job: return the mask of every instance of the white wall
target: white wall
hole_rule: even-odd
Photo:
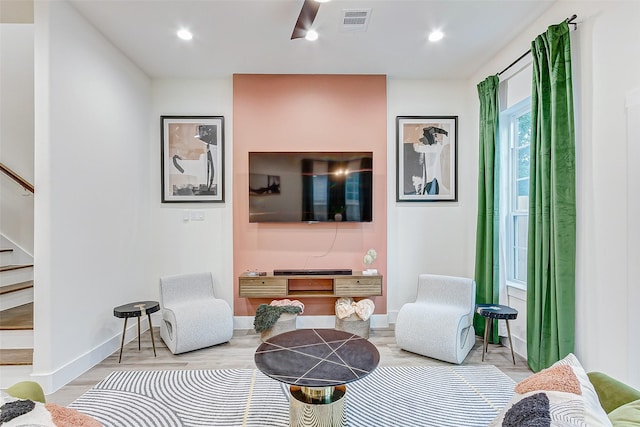
[[[582,118],[582,131],[585,144],[581,161],[584,184],[581,189],[581,204],[579,208],[585,219],[579,231],[584,232],[583,247],[590,248],[580,255],[578,269],[581,286],[577,292],[579,307],[577,329],[582,332],[577,343],[577,351],[584,353],[586,362],[624,380],[631,379],[637,369],[640,353],[631,358],[628,350],[632,344],[628,337],[638,338],[638,324],[631,321],[630,313],[626,307],[636,311],[640,305],[637,292],[634,301],[628,301],[632,289],[638,286],[637,277],[628,276],[629,267],[638,263],[638,258],[631,257],[628,242],[637,242],[640,238],[635,227],[635,235],[630,234],[628,219],[636,222],[638,218],[628,218],[628,202],[637,205],[640,194],[634,193],[634,201],[627,201],[627,189],[629,173],[627,159],[627,145],[637,145],[639,141],[626,138],[625,98],[630,91],[640,87],[640,56],[628,52],[636,52],[640,41],[640,2],[621,2],[589,17],[585,30],[584,54],[580,65],[584,78],[582,88],[584,93],[591,87],[591,99],[585,97]],[[636,373],[634,386],[639,388],[640,384]]]
[[[640,161],[640,86],[627,95],[627,163],[628,173],[627,180],[628,186],[627,190],[628,204],[627,216],[628,232],[628,272],[627,279],[629,283],[636,278],[640,277],[640,263],[632,261],[640,259],[640,225],[637,220],[640,216],[640,170],[637,166]],[[630,376],[630,380],[633,384],[640,385],[640,369],[631,369],[633,362],[640,360],[640,342],[637,327],[628,327],[627,338],[629,345],[628,355]],[[640,286],[628,285],[628,293],[627,308],[629,315],[628,325],[640,325],[640,311],[637,307],[640,303]]]
[[[533,25],[523,30],[518,38],[470,79],[470,91],[475,90],[475,85],[488,75],[497,73],[528,49],[532,40],[550,25],[577,13],[578,31],[572,34],[576,121],[577,147],[577,199],[576,332],[576,353],[588,370],[601,370],[624,381],[632,378],[632,372],[640,355],[631,355],[629,337],[637,336],[637,326],[631,322],[628,307],[639,307],[640,301],[628,303],[629,296],[639,297],[631,291],[636,284],[636,278],[628,276],[629,266],[638,261],[629,256],[628,241],[638,241],[640,236],[629,234],[627,200],[627,187],[628,183],[625,96],[634,89],[640,87],[640,57],[634,54],[640,41],[640,29],[636,24],[640,16],[640,3],[613,1],[609,2],[558,2]],[[477,95],[474,99],[474,122],[477,128]]]
[[[147,150],[152,162],[149,180],[150,184],[151,208],[150,222],[153,230],[152,256],[154,277],[210,270],[214,274],[216,296],[224,299],[233,307],[233,253],[232,224],[233,216],[231,191],[233,182],[232,159],[233,124],[232,119],[232,77],[218,80],[154,80],[152,86],[151,136]],[[161,186],[160,181],[161,115],[206,116],[224,116],[225,203],[161,203]],[[190,210],[203,210],[205,215],[204,221],[183,221],[183,214]]]
[[[150,222],[150,167],[158,161],[157,157],[151,158],[148,144],[150,131],[150,81],[141,71],[109,43],[66,2],[35,2],[35,187],[35,275],[34,352],[33,377],[42,384],[47,393],[57,389],[119,348],[122,320],[113,317],[113,307],[133,301],[157,298],[157,279],[149,267],[152,263],[151,246],[153,233]]]
[[[387,293],[389,320],[394,323],[397,312],[405,302],[415,301],[418,275],[424,273],[455,275],[473,277],[474,271],[476,205],[477,201],[477,134],[471,133],[472,129],[466,82],[454,81],[389,80],[388,85],[388,209],[388,286]],[[458,201],[421,203],[396,202],[396,116],[413,116],[458,115]]]
[[[0,24],[0,161],[29,182],[33,184],[34,172],[34,87],[33,83],[34,71],[34,30],[32,24]],[[29,254],[33,254],[33,212],[34,202],[32,194],[26,191],[18,184],[11,180],[4,173],[0,176],[0,232]]]

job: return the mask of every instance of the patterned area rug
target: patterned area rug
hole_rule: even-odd
[[[289,415],[288,386],[267,377],[257,370],[245,369],[225,370],[161,371],[122,371],[113,373],[75,401],[69,406],[94,417],[107,427],[152,426],[200,426],[215,427],[250,426],[255,427],[288,426]],[[458,427],[487,426],[513,395],[514,382],[493,365],[471,366],[381,367],[368,376],[347,386],[346,417],[348,426],[357,427],[385,426]]]

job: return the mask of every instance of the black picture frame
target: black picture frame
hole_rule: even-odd
[[[396,181],[397,185],[396,202],[425,202],[458,201],[457,174],[458,126],[458,116],[396,116]]]
[[[174,116],[162,115],[161,120],[161,193],[162,203],[207,203],[224,202],[224,116]]]

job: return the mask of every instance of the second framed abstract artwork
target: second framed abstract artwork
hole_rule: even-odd
[[[457,132],[458,116],[397,116],[396,120],[397,152],[396,162],[397,176],[397,191],[396,201],[403,202],[450,201],[457,201],[457,147],[458,143]]]
[[[162,203],[186,202],[224,202],[224,118],[220,116],[161,116],[161,158]]]

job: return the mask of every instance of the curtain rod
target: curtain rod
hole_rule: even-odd
[[[531,49],[529,49],[504,69],[497,74],[501,75],[515,65],[526,56],[531,53]],[[574,26],[574,30],[577,29],[577,23],[573,21],[578,18],[576,14],[574,14],[570,17],[565,19],[565,20],[569,25],[573,25]]]

